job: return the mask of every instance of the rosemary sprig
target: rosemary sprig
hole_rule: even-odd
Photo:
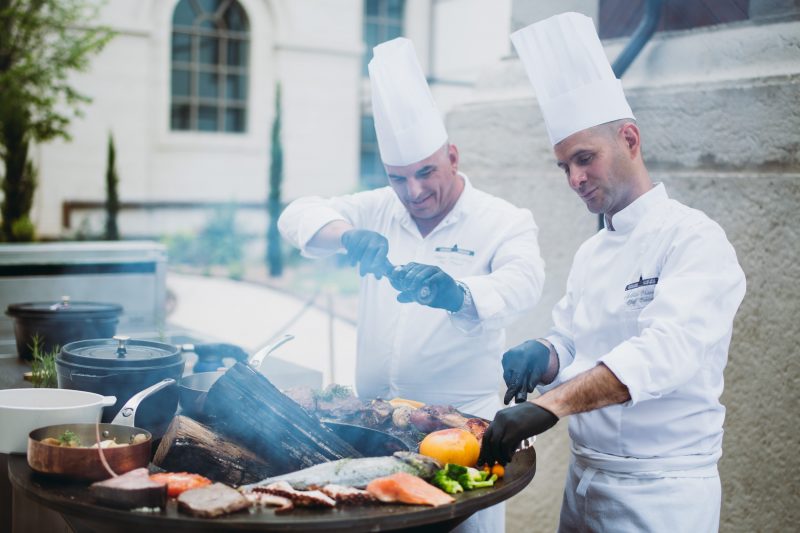
[[[60,346],[54,346],[50,352],[45,353],[43,339],[36,333],[32,338],[32,344],[30,346],[33,356],[31,381],[34,387],[45,388],[57,388],[57,375],[55,362],[56,354],[60,351]]]

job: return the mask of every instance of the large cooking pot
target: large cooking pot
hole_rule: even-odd
[[[33,357],[31,348],[34,337],[38,336],[41,340],[44,353],[48,353],[58,346],[63,346],[68,343],[85,339],[110,338],[115,335],[122,307],[116,304],[80,301],[71,302],[69,297],[65,295],[60,302],[37,302],[10,304],[5,313],[14,319],[14,329],[18,356],[29,361]]]
[[[179,381],[184,369],[185,361],[180,347],[160,342],[131,339],[122,335],[110,339],[96,339],[73,342],[64,346],[56,358],[56,366],[59,388],[88,391],[103,395],[115,395],[118,401],[113,405],[104,409],[102,422],[110,422],[121,408],[135,393],[167,378]],[[158,437],[162,435],[176,412],[178,401],[178,387],[173,384],[145,399],[139,409],[135,425],[146,429]]]

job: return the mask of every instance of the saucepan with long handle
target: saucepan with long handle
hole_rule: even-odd
[[[147,465],[151,456],[152,434],[143,428],[133,427],[137,408],[144,399],[164,388],[175,384],[175,379],[167,378],[137,393],[128,400],[111,423],[69,423],[47,426],[30,431],[28,440],[27,457],[29,466],[36,472],[61,476],[72,479],[93,480],[102,480],[111,476],[102,464],[97,448],[89,448],[97,442],[98,431],[101,441],[112,440],[119,446],[103,448],[104,456],[110,467],[115,473],[120,474]],[[49,438],[57,439],[66,437],[67,433],[84,447],[72,447],[60,446],[41,441]]]
[[[193,418],[203,418],[203,408],[207,394],[214,383],[227,371],[225,369],[211,372],[202,372],[182,377],[179,387],[179,402],[183,413]],[[258,350],[248,361],[248,365],[258,371],[265,358],[281,346],[295,337],[290,334],[285,334],[276,341]]]

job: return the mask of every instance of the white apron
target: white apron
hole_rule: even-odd
[[[578,455],[574,451],[567,474],[558,532],[563,533],[581,532],[636,533],[645,531],[655,533],[675,533],[679,532],[706,533],[716,532],[719,528],[721,489],[715,457],[710,457],[711,464],[687,470],[672,470],[671,465],[655,460],[626,460],[605,461]]]

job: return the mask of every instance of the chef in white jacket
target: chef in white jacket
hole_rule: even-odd
[[[459,152],[450,142],[409,39],[399,38],[376,46],[369,70],[375,125],[381,157],[388,175],[389,187],[326,199],[315,197],[297,199],[286,208],[277,223],[283,236],[309,257],[319,257],[345,250],[351,263],[358,263],[361,276],[357,344],[356,386],[359,397],[403,397],[431,404],[452,405],[466,413],[491,419],[501,404],[497,394],[502,384],[499,360],[505,348],[505,327],[539,302],[545,276],[537,242],[537,227],[530,212],[474,188],[459,168]],[[477,514],[460,530],[495,532],[503,530],[504,512],[502,504]],[[434,295],[433,301],[421,306],[417,302],[424,286]],[[388,264],[400,265],[387,281]]]
[[[719,529],[720,482],[716,464],[720,458],[725,408],[719,403],[733,320],[745,292],[745,277],[722,228],[701,212],[670,199],[663,184],[653,184],[642,159],[640,133],[620,84],[611,70],[590,17],[567,12],[526,27],[511,36],[533,85],[558,162],[571,186],[592,213],[603,213],[607,227],[590,238],[578,249],[567,281],[566,294],[553,310],[553,329],[543,338],[525,342],[503,355],[504,377],[508,386],[505,403],[516,397],[519,404],[499,412],[484,437],[481,460],[507,462],[521,440],[548,429],[568,414],[572,454],[562,506],[559,531],[676,531],[707,532]],[[529,402],[523,400],[538,384],[543,394]]]

